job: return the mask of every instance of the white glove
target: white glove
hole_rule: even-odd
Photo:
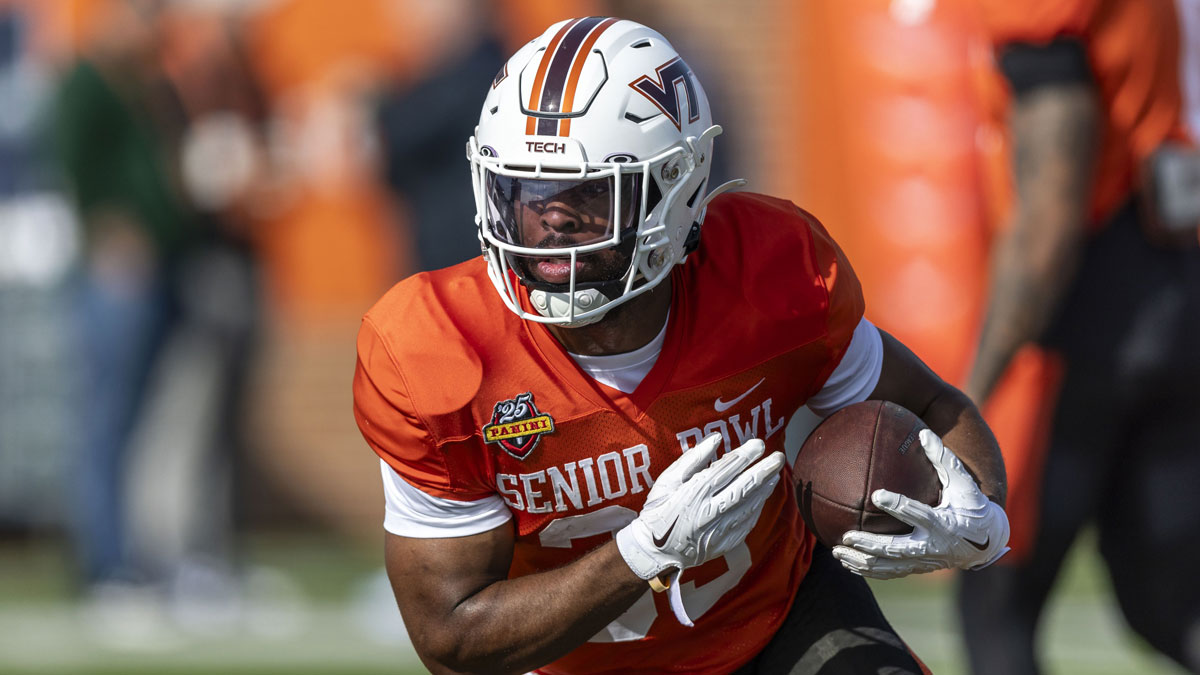
[[[640,578],[649,580],[671,569],[675,570],[670,586],[672,607],[682,624],[692,626],[683,609],[677,581],[681,571],[719,557],[741,544],[757,522],[762,507],[779,480],[779,474],[785,460],[782,453],[774,452],[755,464],[765,451],[764,442],[754,438],[709,465],[723,437],[713,433],[692,449],[685,452],[658,476],[638,517],[616,533],[616,543],[624,560]]]
[[[943,487],[941,502],[935,508],[888,490],[875,490],[871,499],[879,508],[914,527],[914,532],[906,535],[884,535],[851,530],[842,536],[842,545],[833,547],[833,555],[849,570],[866,577],[889,579],[946,568],[981,569],[993,563],[1008,551],[1009,523],[1004,510],[984,495],[956,455],[931,430],[921,430],[919,438],[927,456],[934,465]]]

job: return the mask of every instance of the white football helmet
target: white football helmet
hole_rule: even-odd
[[[736,182],[707,193],[713,141],[722,129],[712,123],[706,94],[688,66],[661,34],[635,22],[612,18],[590,17],[558,22],[511,57],[492,82],[475,135],[468,142],[479,234],[490,276],[506,306],[526,320],[579,327],[599,320],[608,310],[658,285],[695,246],[707,201]],[[528,289],[528,305],[522,304],[522,288]]]

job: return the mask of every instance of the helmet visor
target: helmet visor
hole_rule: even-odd
[[[552,179],[503,176],[488,172],[485,181],[489,231],[497,240],[513,246],[544,249],[566,249],[618,239],[618,235],[637,226],[636,215],[641,199],[641,173],[586,179]]]

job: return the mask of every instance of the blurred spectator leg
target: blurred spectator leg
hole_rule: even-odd
[[[131,477],[131,518],[139,531],[138,556],[168,582],[173,617],[183,629],[203,632],[230,628],[239,615],[239,593],[234,547],[235,526],[234,491],[240,405],[246,364],[257,313],[256,284],[252,262],[246,252],[223,244],[206,246],[193,253],[180,271],[181,319],[168,338],[150,385],[150,407],[137,433]]]
[[[165,316],[163,288],[155,275],[127,269],[128,274],[114,274],[114,266],[98,269],[94,267],[85,270],[80,281],[78,310],[80,349],[84,357],[84,374],[79,407],[82,421],[81,445],[74,471],[76,478],[73,526],[83,582],[88,587],[107,582],[140,582],[145,576],[129,559],[129,529],[124,517],[124,487],[129,436],[140,410],[146,376],[152,362]]]

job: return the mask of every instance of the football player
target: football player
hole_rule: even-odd
[[[1045,441],[1023,465],[1041,469],[1013,476],[1014,494],[1028,495],[1014,511],[1014,555],[983,573],[963,577],[960,607],[972,670],[977,673],[1039,673],[1035,647],[1039,621],[1064,559],[1085,524],[1096,523],[1100,549],[1126,620],[1147,642],[1191,671],[1200,673],[1200,586],[1193,571],[1200,556],[1200,511],[1194,498],[1200,475],[1200,388],[1200,350],[1200,265],[1196,210],[1176,207],[1196,203],[1197,158],[1182,121],[1180,55],[1189,69],[1200,63],[1195,43],[1181,50],[1174,3],[1170,0],[979,0],[1007,92],[995,107],[1012,136],[1015,202],[1009,227],[996,245],[988,310],[967,390],[977,402],[985,400],[1022,344],[1037,343],[1060,368]],[[1200,5],[1187,1],[1193,20],[1200,17]]]
[[[631,21],[592,16],[555,24],[504,63],[487,92],[476,133],[467,143],[483,257],[409,279],[392,288],[363,318],[354,388],[356,418],[365,438],[379,456],[387,498],[386,565],[415,650],[430,670],[563,673],[688,672],[922,672],[924,668],[886,621],[860,575],[887,578],[937,569],[985,567],[1006,551],[1005,476],[996,442],[968,399],[936,376],[902,345],[864,320],[861,288],[841,251],[816,218],[786,201],[709,184],[716,127],[700,82],[662,35]],[[835,550],[820,548],[799,517],[790,470],[781,451],[786,420],[803,404],[823,415],[867,398],[890,399],[918,413],[931,428],[920,440],[946,486],[937,508],[880,490],[873,501],[916,528],[907,536],[850,533]]]

